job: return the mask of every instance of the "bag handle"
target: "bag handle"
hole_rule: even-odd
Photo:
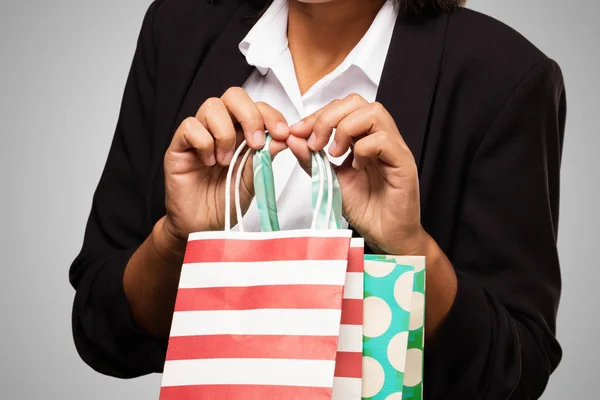
[[[342,220],[342,198],[341,191],[337,177],[327,156],[323,150],[318,153],[312,153],[312,205],[316,215],[316,229],[340,229]],[[326,175],[327,187],[327,192],[323,194],[327,199],[327,204],[325,207],[321,206],[323,198],[319,198],[319,181],[315,178],[319,176],[319,161],[323,162],[322,167]]]
[[[261,231],[280,231],[277,211],[277,207],[275,195],[275,188],[271,157],[269,149],[271,140],[271,136],[267,136],[264,147],[253,153],[253,169],[254,189],[260,220]],[[241,227],[243,230],[243,223]]]
[[[240,231],[244,231],[239,191],[242,173],[249,156],[253,153],[255,189],[261,223],[261,230],[266,231],[279,231],[272,168],[272,162],[269,150],[271,137],[267,132],[265,144],[262,148],[256,151],[249,149],[245,152],[236,173],[234,188],[234,197],[237,220]],[[340,229],[341,209],[341,193],[337,180],[330,163],[324,152],[312,152],[313,219],[311,226],[313,230],[324,223],[324,229],[329,229],[331,224]],[[231,182],[233,178],[233,171],[238,159],[247,146],[245,139],[236,150],[227,173],[225,193],[225,231],[231,230]],[[325,205],[323,200],[326,195]]]

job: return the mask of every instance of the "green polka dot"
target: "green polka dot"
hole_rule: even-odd
[[[365,299],[372,297],[378,297],[377,301],[370,302],[379,305],[383,299],[392,312],[391,323],[384,323],[378,320],[369,321],[369,315],[365,316],[365,325],[374,324],[374,331],[379,335],[375,337],[363,337],[363,355],[377,361],[377,367],[373,377],[369,377],[369,370],[364,368],[363,382],[371,393],[364,393],[363,400],[422,400],[422,369],[423,325],[410,332],[410,317],[412,312],[418,313],[419,318],[413,319],[413,325],[424,317],[424,305],[416,304],[421,309],[413,310],[412,301],[404,299],[400,302],[403,307],[398,304],[398,290],[425,293],[425,270],[416,272],[410,258],[370,255],[365,255],[365,260],[372,262],[391,263],[395,264],[392,272],[384,276],[374,277],[365,272]],[[385,377],[381,386],[381,373],[379,366],[383,369]],[[383,267],[373,270],[384,271],[387,267]],[[408,360],[409,364],[403,365],[404,359]],[[405,380],[412,385],[405,387]],[[409,305],[410,312],[405,309]],[[385,313],[385,319],[390,316]],[[381,333],[386,328],[385,332]]]

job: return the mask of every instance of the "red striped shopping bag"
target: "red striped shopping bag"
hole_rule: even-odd
[[[348,258],[348,265],[343,295],[341,321],[332,396],[332,400],[360,400],[362,389],[362,358],[363,336],[363,308],[364,286],[364,240],[360,238],[352,238]]]
[[[316,236],[314,231],[252,233],[230,232],[193,234],[190,238],[182,270],[162,382],[161,400],[214,399],[330,399],[332,387],[340,326],[342,299],[350,238],[346,231],[330,231],[327,237]]]
[[[232,231],[192,233],[189,238],[181,274],[161,387],[160,400],[190,400],[229,399],[260,400],[299,400],[360,399],[362,352],[362,273],[363,269],[362,242],[353,240],[351,249],[351,231],[336,229],[308,229],[289,231],[255,232]],[[330,182],[326,193],[334,193]],[[240,154],[238,148],[232,165]],[[234,186],[239,187],[239,175]],[[230,221],[226,215],[226,229]]]

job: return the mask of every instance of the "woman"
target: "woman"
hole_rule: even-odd
[[[82,250],[71,267],[70,279],[76,290],[73,317],[74,339],[80,355],[93,369],[123,379],[161,371],[185,242],[189,232],[223,229],[224,175],[236,146],[244,137],[255,150],[264,145],[266,128],[275,140],[271,143],[282,228],[306,227],[310,216],[309,179],[305,172],[309,151],[326,148],[333,161],[340,165],[338,176],[343,194],[344,216],[350,227],[378,253],[427,255],[427,293],[425,385],[427,399],[527,399],[540,397],[562,354],[554,332],[561,284],[556,244],[558,217],[559,172],[565,117],[565,96],[560,68],[513,30],[483,15],[459,7],[457,0],[333,0],[213,1],[188,0],[158,0],[151,5],[143,24],[108,161],[96,192]],[[247,167],[242,191],[246,226],[256,226],[257,218],[252,198],[252,178]]]

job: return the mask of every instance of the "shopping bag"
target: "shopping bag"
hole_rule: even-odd
[[[364,282],[364,240],[360,238],[352,238],[350,245],[346,278],[343,295],[341,322],[332,396],[332,400],[360,400],[362,391],[362,352],[363,330],[363,304]]]
[[[423,384],[422,380],[423,366],[425,299],[425,257],[366,255],[364,266],[365,285],[364,302],[363,385],[362,399],[383,400],[423,400]]]
[[[189,237],[180,279],[160,393],[160,400],[217,399],[303,399],[330,400],[332,396],[341,325],[344,288],[346,281],[351,231],[334,228],[331,223],[342,210],[334,210],[336,202],[333,198],[335,190],[331,168],[321,154],[315,155],[320,175],[312,181],[318,187],[312,229],[289,231],[278,231],[276,208],[272,194],[272,175],[264,165],[264,151],[254,154],[255,168],[255,188],[263,232],[244,232],[238,195],[234,195],[239,231],[230,231],[229,200],[233,169],[228,170],[227,183],[225,232],[193,232]],[[238,168],[233,189],[238,193],[241,173]],[[234,155],[233,166],[243,150],[243,144]],[[242,158],[242,166],[251,154],[249,149]],[[324,203],[328,210],[319,209]],[[353,350],[358,349],[354,339]]]

